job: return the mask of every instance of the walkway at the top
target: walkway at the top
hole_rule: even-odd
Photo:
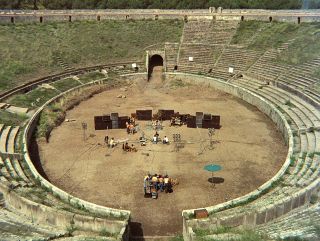
[[[7,22],[11,23],[20,22],[29,22],[62,21],[91,20],[101,21],[102,20],[126,20],[133,19],[137,20],[148,19],[152,19],[156,20],[161,19],[177,19],[192,20],[196,19],[231,20],[250,20],[275,21],[298,22],[298,17],[300,22],[320,22],[320,10],[273,10],[251,9],[232,9],[210,8],[208,9],[182,10],[170,10],[148,9],[125,9],[121,10],[111,9],[83,10],[0,10],[0,22]]]

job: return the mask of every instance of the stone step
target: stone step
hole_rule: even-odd
[[[5,126],[2,132],[1,131],[0,140],[0,152],[1,152],[5,153],[7,149],[7,142],[8,138],[11,128],[11,126]]]
[[[43,240],[51,238],[57,238],[66,235],[66,231],[55,227],[44,224],[37,223],[32,219],[26,216],[14,209],[9,207],[0,210],[0,224],[1,228],[0,235],[2,237],[8,237],[12,238],[19,237],[17,240]],[[15,240],[17,239],[7,239],[10,240]]]
[[[318,203],[311,206],[304,206],[296,209],[285,215],[266,224],[258,226],[256,230],[260,232],[268,235],[272,238],[278,238],[285,239],[283,238],[293,237],[306,238],[306,240],[318,240],[310,238],[316,238],[315,226],[320,222],[320,204]]]
[[[17,158],[13,158],[12,161],[12,165],[15,170],[15,171],[19,177],[23,179],[26,183],[31,181],[29,179],[26,175],[21,166],[20,162]]]
[[[15,141],[20,128],[21,127],[17,126],[12,128],[11,129],[8,139],[6,152],[9,153],[13,153],[11,154],[15,153]]]

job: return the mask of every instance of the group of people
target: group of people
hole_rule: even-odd
[[[182,120],[180,119],[182,118],[176,117],[172,117],[170,121],[170,126],[182,126],[183,124]]]
[[[117,144],[117,143],[114,139],[114,138],[113,136],[110,140],[109,137],[110,136],[105,136],[105,140],[104,138],[105,144],[107,144],[108,147],[112,148],[116,146]]]
[[[167,175],[164,176],[159,174],[153,174],[155,175],[148,174],[148,175],[144,177],[144,191],[145,195],[147,194],[151,194],[153,195],[157,193],[158,191],[162,192],[165,191],[166,193],[170,193],[173,191],[172,188],[172,179]]]
[[[137,152],[137,150],[135,146],[134,145],[133,143],[130,147],[127,141],[124,145],[123,143],[122,149],[127,152]]]
[[[158,120],[154,121],[152,121],[152,126],[154,130],[159,131],[157,130],[162,130],[163,126],[162,127],[162,122]]]
[[[128,135],[129,134],[133,134],[137,132],[136,127],[135,119],[134,117],[130,117],[129,122],[126,122],[126,127]]]
[[[160,140],[161,142],[160,136],[159,138],[159,134],[156,130],[156,132],[153,136],[152,142],[155,144],[157,144]],[[163,144],[169,144],[169,138],[166,136],[165,136],[162,141]]]

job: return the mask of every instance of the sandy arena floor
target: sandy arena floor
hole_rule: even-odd
[[[197,208],[214,205],[246,194],[255,189],[276,174],[282,165],[287,152],[280,133],[270,119],[255,108],[236,98],[206,86],[187,85],[173,88],[171,83],[152,81],[148,83],[142,82],[133,84],[126,92],[116,89],[103,92],[82,103],[67,113],[67,118],[77,120],[73,122],[65,122],[53,131],[49,143],[39,143],[40,157],[43,168],[51,182],[71,194],[88,201],[110,207],[132,210],[133,235],[173,235],[181,232],[182,228],[181,210],[186,209]],[[180,133],[187,145],[178,152],[174,152],[174,145],[153,144],[149,142],[146,147],[139,147],[137,141],[142,132],[128,136],[125,130],[94,131],[93,116],[118,112],[123,116],[144,108],[156,110],[161,109],[173,109],[180,112],[193,114],[197,111],[221,115],[221,129],[216,131],[214,138],[217,142],[213,149],[209,148],[207,129],[190,129],[186,127],[170,127],[168,122],[164,122],[164,128],[160,133],[160,137],[167,135],[172,141],[172,134]],[[143,178],[148,172],[166,174],[178,179],[180,183],[171,194],[160,193],[157,200],[143,198]],[[129,138],[129,142],[136,143],[138,153],[124,153],[120,146],[110,150],[102,144],[105,135],[119,139]],[[212,175],[203,169],[204,165],[212,163],[221,165],[223,169],[215,175],[217,183],[214,189],[207,179]],[[155,133],[145,122],[138,122],[147,137],[151,137]],[[88,122],[87,141],[83,140],[82,122]],[[121,93],[128,97],[124,99],[115,98]]]

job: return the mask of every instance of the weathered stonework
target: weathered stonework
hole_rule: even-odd
[[[98,10],[19,10],[4,10],[0,11],[0,23],[36,22],[40,23],[54,21],[64,21],[68,22],[86,20],[96,21],[111,20],[140,20],[147,19],[156,20],[167,19],[196,20],[204,19],[219,20],[231,20],[244,21],[248,20],[273,21],[293,22],[297,23],[306,22],[320,22],[320,11],[316,10],[309,11],[307,10],[272,10],[274,11],[254,9],[250,10],[232,9],[226,9],[210,7],[209,9],[183,10],[168,10],[146,9],[134,9],[116,10],[112,9]]]

